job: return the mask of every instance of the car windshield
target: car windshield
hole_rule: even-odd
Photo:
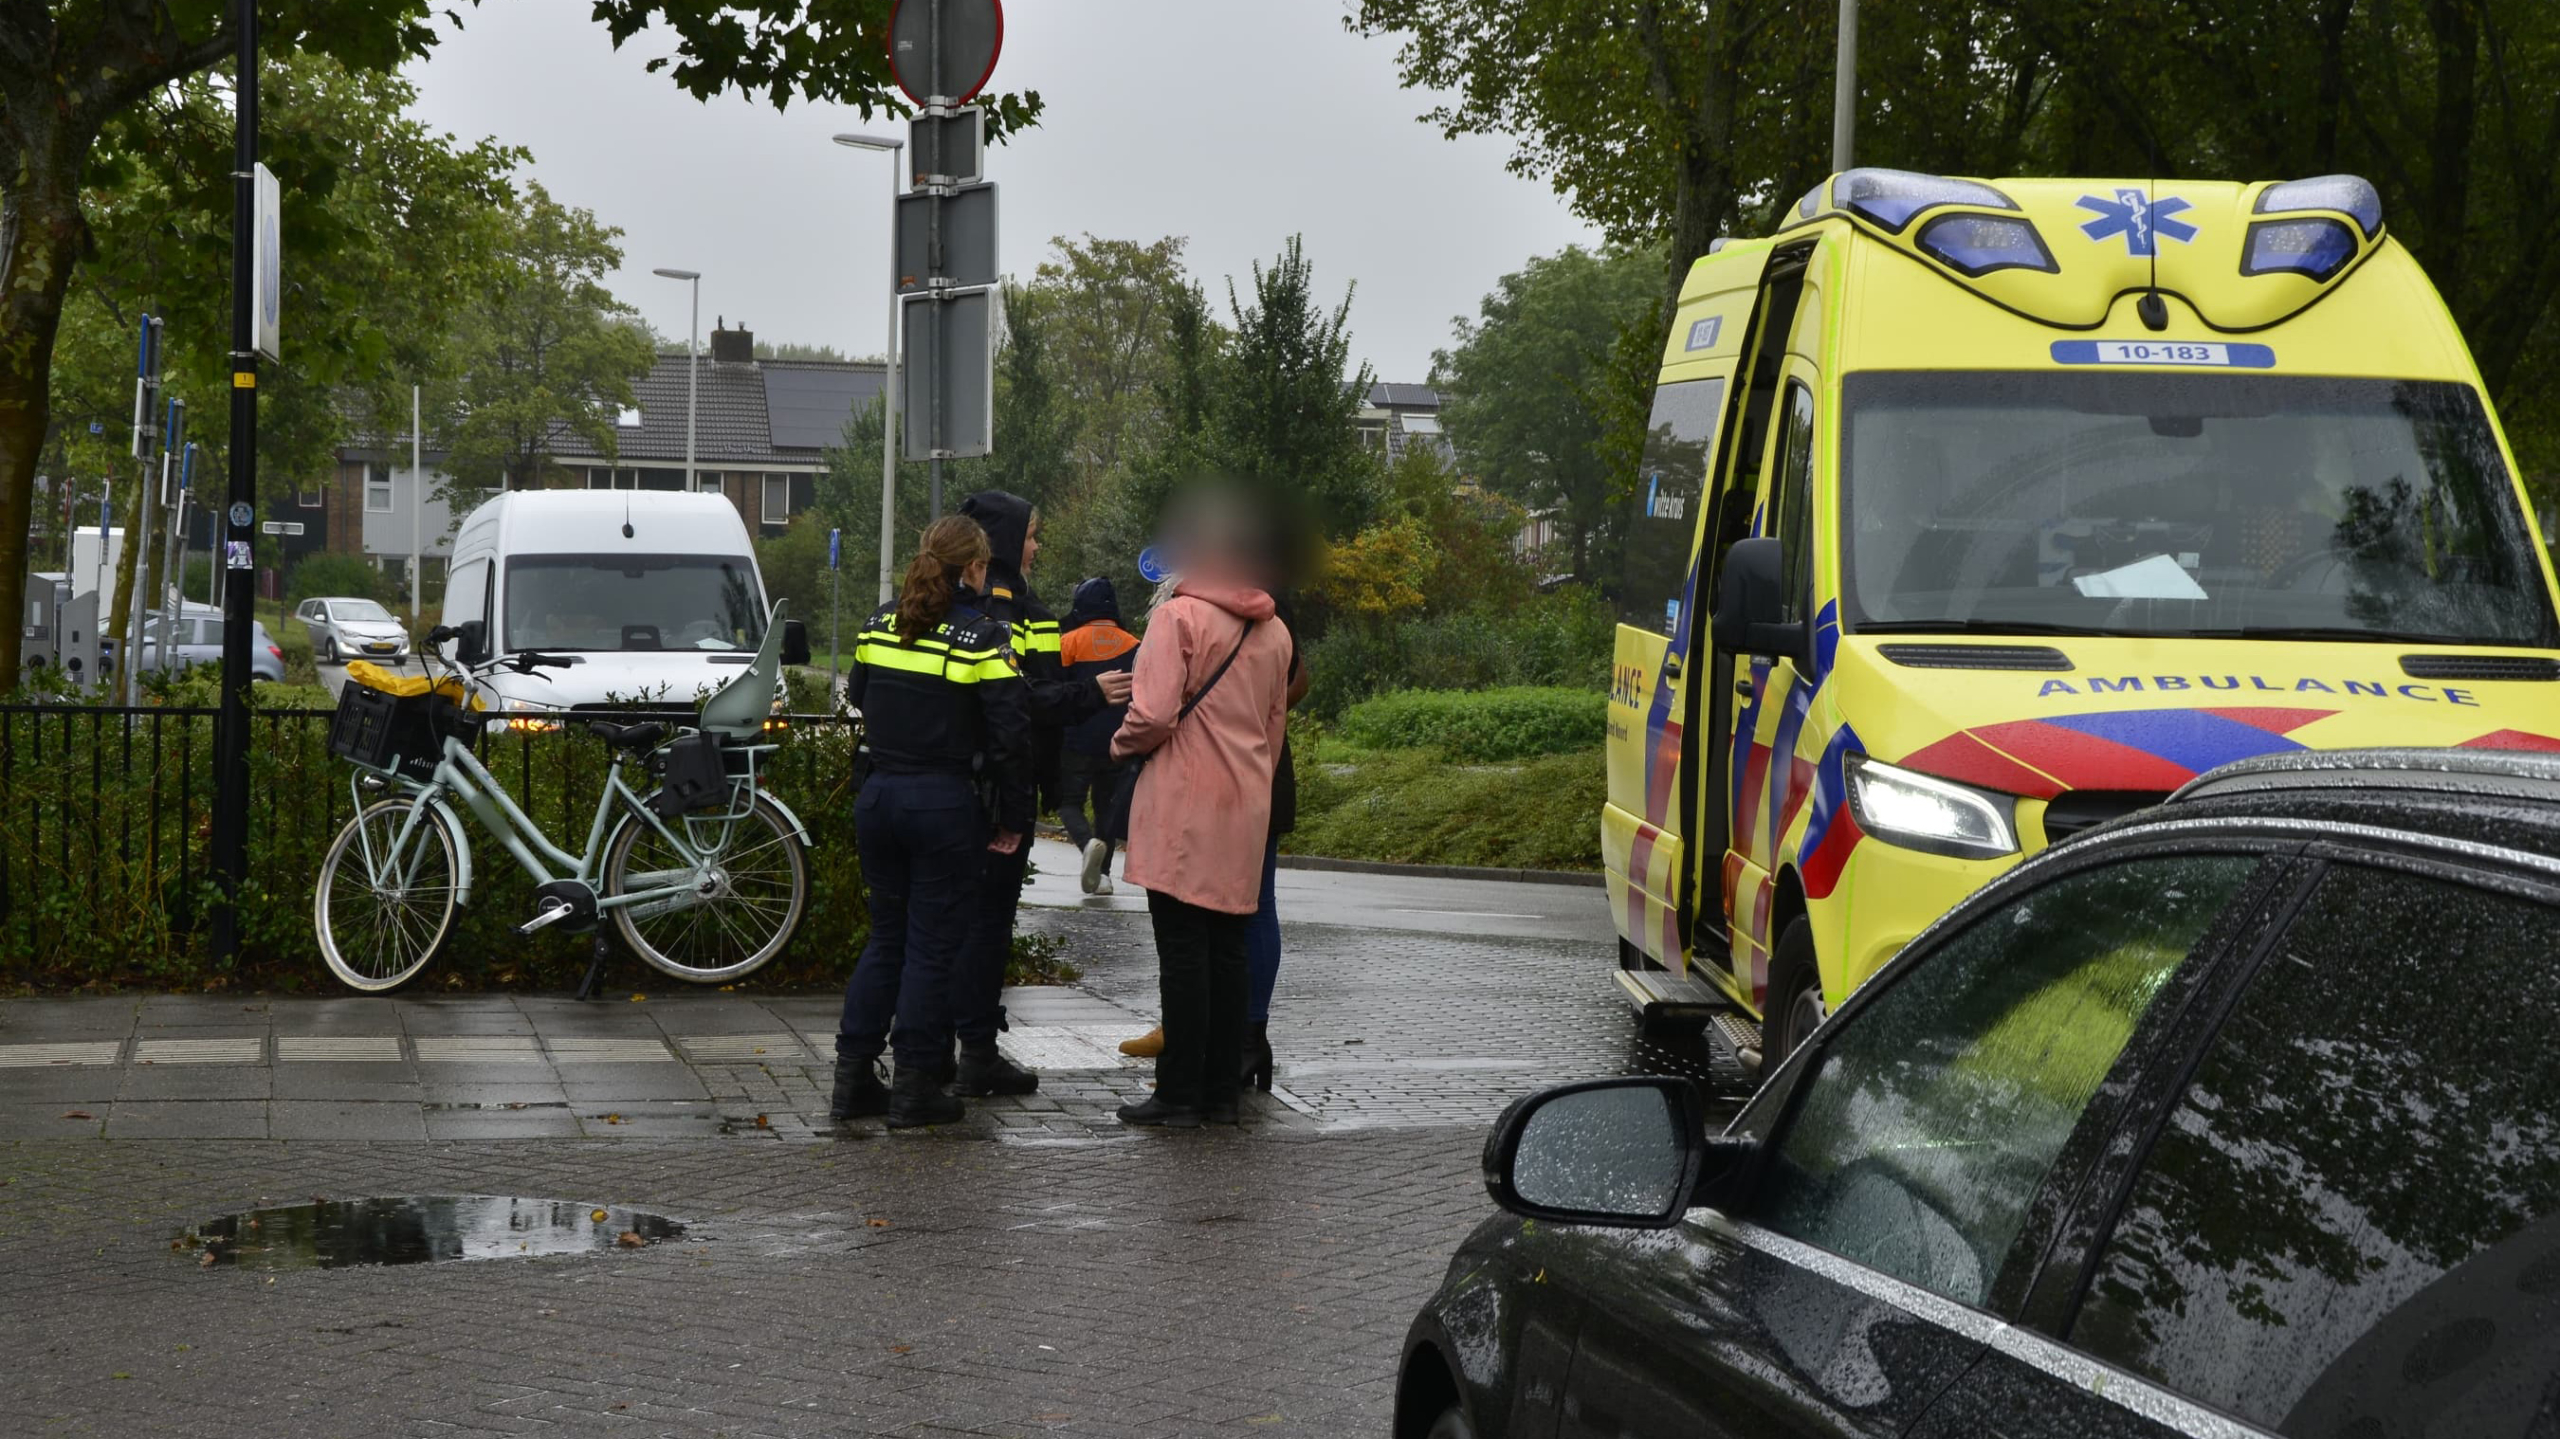
[[[391,622],[393,617],[383,606],[371,600],[346,600],[333,602],[328,606],[330,615],[337,620],[358,621]]]
[[[763,639],[765,611],[752,562],[745,556],[533,555],[509,561],[505,605],[505,649],[561,651],[755,650]]]
[[[2388,640],[2544,646],[2560,642],[2514,485],[2475,391],[2456,383],[2223,375],[1877,372],[1846,377],[1843,438],[1845,609],[1851,629]]]

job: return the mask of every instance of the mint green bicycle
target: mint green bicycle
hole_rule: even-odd
[[[614,752],[582,850],[573,854],[544,835],[474,752],[481,727],[494,716],[466,707],[481,676],[501,668],[527,674],[572,662],[534,652],[474,664],[466,657],[487,652],[480,622],[431,632],[424,654],[459,640],[445,678],[423,694],[398,694],[348,681],[332,728],[331,750],[352,764],[355,812],[325,853],[315,887],[314,924],[324,960],[340,981],[361,992],[389,992],[413,980],[442,948],[472,887],[471,851],[456,799],[536,882],[540,909],[516,931],[525,936],[555,925],[588,930],[609,917],[627,946],[647,964],[677,979],[706,984],[730,981],[767,963],[789,941],[807,907],[807,828],[758,782],[758,766],[778,748],[763,739],[781,674],[783,622],[777,605],[753,663],[702,705],[698,728],[591,721],[585,727]],[[632,764],[664,775],[645,795],[625,776]]]

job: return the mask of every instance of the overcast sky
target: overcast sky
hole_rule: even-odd
[[[1191,269],[1223,304],[1223,278],[1274,254],[1289,233],[1303,233],[1322,293],[1335,300],[1352,280],[1354,352],[1386,379],[1422,380],[1455,315],[1472,315],[1491,283],[1530,256],[1597,239],[1544,184],[1507,174],[1500,140],[1447,140],[1417,120],[1429,98],[1397,87],[1392,44],[1344,34],[1342,0],[1014,0],[992,89],[1037,89],[1047,105],[1043,125],[990,155],[989,174],[1000,186],[1004,268],[1027,276],[1058,234],[1132,239],[1187,235]],[[702,271],[702,328],[724,315],[766,339],[821,343],[876,356],[885,334],[887,159],[831,145],[832,132],[867,128],[850,107],[793,105],[786,113],[733,97],[700,104],[642,65],[672,47],[645,33],[617,53],[583,0],[503,0],[463,11],[467,26],[412,70],[427,122],[472,139],[486,134],[533,151],[531,173],[559,197],[623,229],[626,263],[613,288],[663,334],[682,337],[688,324],[686,286],[649,274],[658,266]]]

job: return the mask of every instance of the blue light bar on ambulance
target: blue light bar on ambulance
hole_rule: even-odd
[[[2022,269],[2053,273],[2059,268],[2031,221],[2019,219],[1956,213],[1936,217],[1923,225],[1915,240],[1920,250],[1968,277],[1979,277],[1999,270]]]
[[[2345,223],[2329,217],[2254,222],[2248,226],[2241,271],[2245,277],[2274,273],[2296,273],[2324,283],[2342,270],[2357,255],[2357,240]]]
[[[1981,183],[1889,169],[1860,168],[1844,172],[1833,180],[1832,203],[1898,234],[1918,211],[1938,205],[1951,204],[2015,211],[2020,207],[1995,188]]]
[[[2346,214],[2356,219],[2368,241],[2377,235],[2382,225],[2381,201],[2373,184],[2355,175],[2332,175],[2273,184],[2259,194],[2254,208],[2258,214],[2307,210],[2325,210]]]

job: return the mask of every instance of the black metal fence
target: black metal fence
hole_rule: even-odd
[[[284,989],[328,984],[312,931],[312,888],[327,845],[352,814],[351,768],[327,751],[331,710],[269,710],[253,714],[249,879],[238,899],[243,952],[234,968],[216,969],[206,951],[207,921],[220,896],[207,874],[215,710],[191,708],[0,705],[0,986],[64,987],[93,983],[249,983]],[[771,737],[780,747],[763,771],[772,788],[811,828],[814,893],[808,916],[775,974],[839,972],[844,945],[859,943],[865,925],[849,813],[854,724],[838,716],[792,716]],[[582,725],[591,715],[564,715],[537,726],[489,726],[478,753],[528,816],[573,852],[582,847],[611,755]],[[564,935],[522,940],[507,932],[535,911],[531,881],[475,826],[475,893],[428,982],[542,981],[576,972],[583,944]]]

